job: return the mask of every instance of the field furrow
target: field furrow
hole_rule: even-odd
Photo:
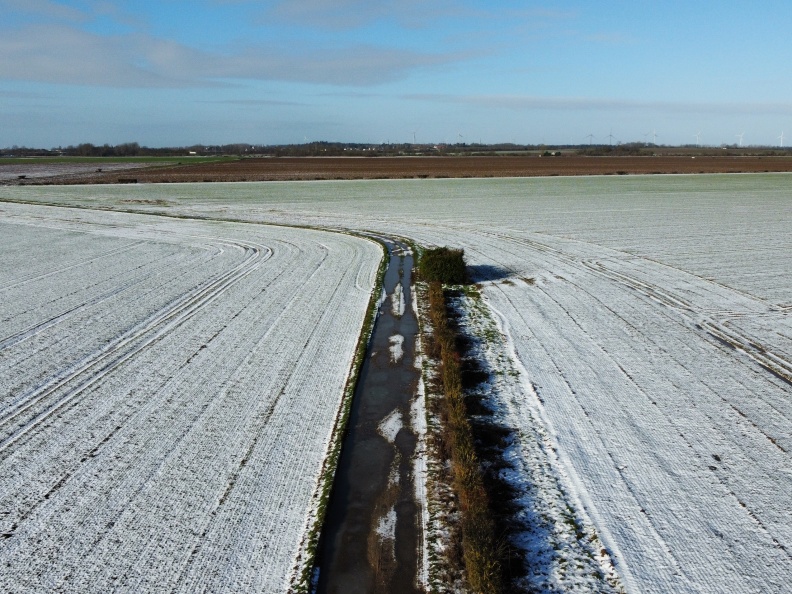
[[[6,592],[65,590],[85,592],[124,591],[283,591],[289,583],[313,506],[316,487],[382,253],[375,243],[345,235],[295,229],[150,219],[133,215],[98,214],[70,217],[71,211],[20,206],[2,222],[18,236],[45,228],[59,235],[59,219],[82,246],[94,238],[105,243],[138,237],[137,246],[152,263],[144,273],[128,269],[121,251],[99,285],[86,284],[82,307],[48,316],[46,301],[38,307],[43,322],[36,333],[5,335],[0,361],[25,374],[25,352],[42,352],[31,361],[40,383],[25,391],[21,382],[5,393],[1,412],[5,434],[0,460],[0,583]],[[124,284],[141,277],[141,293],[131,290],[103,299],[107,284]],[[48,351],[67,346],[42,369]],[[158,281],[164,292],[145,297]],[[59,276],[28,278],[32,285]],[[121,306],[127,309],[116,318],[112,309]],[[161,251],[170,255],[162,260],[152,257]],[[61,307],[56,294],[49,305]],[[79,344],[84,336],[90,350]]]
[[[516,179],[424,180],[227,185],[169,184],[133,187],[9,188],[3,194],[14,200],[56,202],[84,208],[130,209],[173,215],[333,227],[408,237],[421,244],[463,247],[485,301],[501,325],[517,377],[507,392],[489,397],[503,403],[502,417],[519,436],[546,435],[548,453],[517,443],[515,449],[547,456],[520,467],[549,468],[556,478],[558,506],[568,505],[600,536],[627,592],[786,593],[792,580],[792,288],[789,278],[792,218],[788,174]],[[85,531],[117,539],[79,549],[103,551],[101,578],[150,587],[136,566],[112,559],[110,551],[140,526],[141,539],[152,531],[137,519],[158,503],[144,477],[165,475],[182,442],[158,425],[167,443],[136,441],[132,428],[157,423],[153,411],[166,411],[184,431],[201,431],[206,400],[198,394],[188,408],[178,399],[178,387],[219,344],[200,350],[203,334],[172,347],[177,355],[157,362],[145,351],[102,380],[111,386],[123,368],[148,360],[148,367],[118,384],[116,401],[92,400],[97,387],[89,386],[79,398],[87,407],[64,410],[15,445],[20,451],[5,460],[8,484],[30,485],[12,493],[4,487],[0,508],[23,525],[48,512],[62,490],[83,488],[91,506],[109,495],[110,478],[92,495],[84,474],[95,460],[119,460],[118,476],[129,482],[126,502],[106,507],[103,519],[73,508],[87,522],[114,522],[112,529]],[[186,592],[197,579],[207,589],[259,589],[263,573],[244,573],[240,566],[257,563],[268,554],[254,535],[276,523],[282,499],[260,502],[271,493],[288,498],[288,485],[303,470],[285,453],[300,446],[277,412],[310,388],[291,379],[267,387],[282,395],[268,416],[267,403],[250,410],[247,423],[266,423],[262,439],[236,441],[211,490],[215,496],[193,501],[196,521],[178,536],[186,543],[160,572],[175,577],[171,585]],[[70,355],[53,354],[59,370],[97,350],[98,340],[80,353],[67,341],[46,341],[48,335],[86,328],[78,319],[116,297],[67,313],[122,284],[122,277],[96,275],[94,294],[84,297],[70,278],[63,281],[67,294],[48,318],[23,305],[0,318],[13,325],[0,339],[11,341],[0,357],[13,380],[3,378],[4,396],[40,385],[51,343]],[[29,224],[36,238],[7,240],[15,272],[0,271],[0,288],[41,277],[41,299],[51,303],[58,297],[46,288],[58,276],[42,264],[23,272],[24,255],[46,233],[65,246],[82,223],[38,219],[32,207],[2,204],[0,224]],[[140,238],[137,232],[108,227],[91,250],[64,263],[84,271]],[[130,546],[139,564],[149,563],[170,545],[154,541]],[[266,491],[257,481],[283,459],[284,482]],[[236,526],[250,545],[241,555],[225,525]],[[367,286],[369,272],[358,267],[344,283]],[[35,561],[32,547],[19,558],[45,572],[46,561]],[[204,264],[210,268],[228,256],[204,250]],[[179,252],[162,252],[162,261],[178,271]],[[302,406],[300,423],[315,424],[318,412]],[[182,294],[176,281],[169,298],[157,303],[149,316]],[[8,355],[18,347],[31,355],[31,366]],[[333,354],[296,341],[319,360]],[[260,347],[291,339],[272,333]],[[34,445],[46,429],[53,446]],[[142,394],[156,394],[150,412]],[[275,370],[279,353],[266,351]],[[159,510],[150,516],[160,522],[169,515]],[[212,385],[212,372],[195,385]],[[131,259],[142,246],[121,253]],[[254,515],[258,505],[273,515]],[[137,456],[145,462],[137,478]],[[71,434],[60,426],[84,428]],[[35,448],[50,452],[38,459]],[[52,542],[41,550],[58,551]],[[552,551],[548,542],[535,549]]]

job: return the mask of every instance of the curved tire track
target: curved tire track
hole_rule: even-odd
[[[207,282],[163,308],[143,322],[122,334],[101,349],[53,377],[46,383],[17,397],[3,411],[0,421],[0,453],[5,450],[70,402],[85,389],[94,384],[111,371],[182,324],[240,280],[250,274],[272,255],[272,251],[264,246],[247,243],[233,243],[229,244],[244,250],[244,258],[239,264],[224,274]]]

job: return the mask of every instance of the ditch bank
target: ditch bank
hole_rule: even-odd
[[[420,379],[420,367],[416,367],[418,323],[412,304],[412,282],[413,256],[407,244],[382,239],[387,248],[389,260],[383,283],[384,295],[358,380],[318,549],[313,591],[319,594],[396,593],[419,593],[418,572],[422,535],[419,504],[416,500],[413,461],[418,441],[413,412]]]
[[[586,591],[612,594],[623,591],[609,555],[582,507],[564,483],[564,473],[554,451],[556,446],[540,419],[522,405],[536,395],[524,369],[520,367],[500,314],[491,309],[479,289],[503,290],[519,282],[531,288],[535,279],[511,277],[510,272],[491,266],[464,266],[464,251],[437,247],[423,252],[419,268],[422,281],[417,287],[424,333],[428,463],[427,505],[429,520],[427,525],[428,589],[434,594]]]

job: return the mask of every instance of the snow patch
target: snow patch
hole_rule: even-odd
[[[427,529],[430,520],[427,497],[427,476],[428,472],[426,435],[427,431],[425,400],[425,386],[422,374],[417,387],[417,392],[410,409],[410,423],[417,440],[413,461],[414,495],[418,507],[420,520],[419,562],[417,574],[419,584],[426,590],[429,583],[429,551],[426,545]],[[418,357],[419,361],[423,357]]]
[[[404,338],[401,334],[397,334],[390,337],[389,341],[390,345],[389,349],[391,356],[391,361],[395,363],[399,362],[403,356],[403,348]]]
[[[397,409],[395,409],[378,425],[378,432],[390,443],[394,443],[396,436],[402,428],[403,424],[401,412]]]
[[[388,479],[388,484],[391,486],[398,486],[400,483],[400,474],[399,470],[400,456],[397,454],[389,472]]]
[[[403,289],[401,282],[399,282],[396,286],[392,295],[391,294],[392,310],[392,314],[397,317],[401,317],[405,311],[405,301]]]
[[[501,470],[501,477],[512,486],[518,495],[513,502],[520,509],[516,516],[524,519],[524,529],[513,539],[513,544],[523,550],[526,559],[533,559],[534,571],[520,581],[529,590],[572,591],[583,584],[589,592],[618,592],[621,587],[614,563],[606,548],[616,550],[607,533],[600,538],[588,513],[590,505],[585,492],[559,458],[552,424],[544,417],[541,405],[525,370],[517,356],[507,320],[492,306],[464,296],[457,302],[462,315],[461,322],[476,339],[477,356],[492,372],[490,380],[479,387],[499,425],[518,428],[502,454],[508,465]],[[536,408],[526,412],[515,405],[530,400]]]
[[[384,540],[395,540],[396,522],[397,517],[395,508],[391,508],[386,514],[379,519],[376,529],[377,534]]]

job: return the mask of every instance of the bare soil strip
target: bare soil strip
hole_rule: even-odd
[[[567,176],[594,175],[665,174],[788,172],[792,172],[792,157],[782,156],[639,156],[599,157],[575,155],[564,155],[555,157],[521,156],[421,157],[390,157],[252,158],[229,162],[152,167],[123,172],[86,170],[83,174],[41,176],[7,179],[4,183],[19,185],[54,184],[86,184],[270,181],[380,179]]]

